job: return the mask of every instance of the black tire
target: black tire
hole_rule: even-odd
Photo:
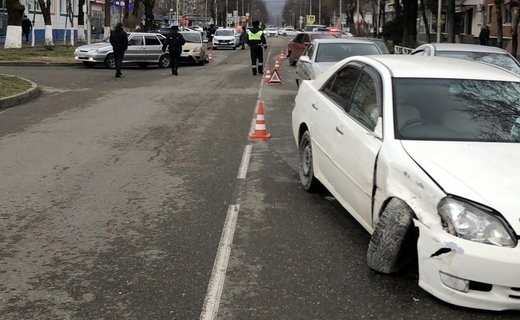
[[[283,33],[284,38],[286,36],[288,35],[285,33]]]
[[[144,62],[139,63],[137,64],[142,68],[146,68],[148,65],[148,63]]]
[[[83,65],[87,67],[88,68],[93,68],[95,67],[95,63],[93,62],[83,61]]]
[[[387,204],[373,233],[370,240],[367,252],[367,263],[369,267],[376,271],[387,274],[398,272],[408,265],[416,257],[417,249],[417,239],[418,235],[417,230],[413,224],[413,220],[414,214],[407,204],[395,197]]]
[[[159,60],[159,67],[162,68],[166,68],[170,67],[170,62],[171,64],[170,57],[167,55],[162,55]]]
[[[318,180],[314,175],[313,166],[313,161],[312,146],[311,137],[309,131],[305,131],[300,140],[299,147],[299,174],[301,183],[301,187],[305,190],[309,192],[317,191],[321,186],[320,182]]]
[[[297,61],[293,61],[292,59],[289,59],[290,66],[296,66]]]
[[[108,54],[105,60],[105,66],[110,69],[115,69],[115,61],[114,54]]]

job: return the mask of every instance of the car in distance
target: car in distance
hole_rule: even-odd
[[[204,64],[207,59],[207,45],[208,41],[202,39],[200,32],[196,31],[181,31],[179,32],[184,38],[186,43],[182,46],[181,62],[188,62],[200,65],[204,65]]]
[[[136,63],[143,67],[149,64],[156,64],[160,67],[165,68],[170,66],[170,57],[162,51],[162,42],[165,37],[158,33],[137,33],[128,33],[128,48],[125,52],[124,57],[123,64]],[[78,47],[74,52],[75,60],[82,61],[85,66],[89,67],[93,67],[97,64],[103,64],[108,68],[115,68],[115,62],[112,45],[108,42],[102,42]]]
[[[306,25],[303,31],[307,32],[316,31],[327,31],[327,26],[325,25],[321,25],[317,24],[315,25]]]
[[[352,56],[359,55],[363,55],[382,54],[377,45],[370,41],[365,40],[343,39],[317,39],[311,43],[299,59],[296,65],[296,72],[297,76],[296,80],[297,86],[303,80],[312,80],[339,61]]]
[[[300,32],[293,28],[283,28],[279,30],[278,29],[278,34],[284,36],[295,36]]]
[[[212,46],[215,50],[223,48],[235,49],[238,45],[238,39],[239,35],[235,29],[229,28],[220,28],[222,29],[217,29],[213,37],[212,42]]]
[[[265,29],[264,34],[268,37],[277,37],[278,35],[278,29],[274,27],[269,28]]]
[[[302,188],[309,191],[323,184],[346,209],[371,235],[366,256],[368,267],[382,273],[395,273],[410,263],[418,263],[419,286],[438,298],[452,304],[472,308],[494,310],[520,310],[520,248],[518,244],[520,231],[520,160],[520,78],[509,72],[486,64],[448,58],[401,55],[353,56],[337,63],[316,80],[302,82],[296,97],[292,117],[292,129],[299,151],[299,172]]]
[[[316,39],[334,39],[339,37],[337,33],[321,32],[305,32],[298,34],[295,38],[290,40],[288,44],[287,55],[290,65],[295,66],[299,58],[312,41]]]
[[[476,61],[491,64],[503,68],[520,76],[520,63],[507,51],[497,47],[468,44],[436,43],[431,43],[422,45],[413,50],[411,54],[416,55],[437,56],[455,58]]]

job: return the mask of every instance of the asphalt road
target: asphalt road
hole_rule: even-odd
[[[290,120],[296,90],[294,69],[284,62],[281,69],[283,84],[262,85],[261,98],[265,101],[267,130],[273,135],[269,141],[253,141],[248,138],[260,86],[260,78],[251,75],[248,51],[215,51],[215,62],[203,67],[183,66],[178,77],[171,77],[169,70],[150,67],[146,69],[126,68],[122,79],[114,79],[112,70],[77,67],[0,67],[0,72],[29,78],[43,87],[43,94],[32,102],[0,112],[0,319],[198,319],[201,315],[224,225],[230,206],[239,207],[231,250],[216,319],[520,319],[519,312],[495,313],[453,307],[434,298],[418,287],[416,271],[412,270],[393,276],[377,274],[366,267],[365,258],[369,235],[328,193],[308,194],[299,188],[297,169],[297,150],[291,133]],[[238,179],[244,148],[251,145],[251,156],[246,176]],[[270,65],[288,39],[270,39]]]

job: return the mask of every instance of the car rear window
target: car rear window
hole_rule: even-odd
[[[520,76],[520,67],[516,61],[510,56],[506,54],[483,52],[475,52],[453,51],[436,51],[436,55],[438,56],[456,58],[467,60],[474,61],[482,62],[498,66],[508,70]]]
[[[201,43],[201,38],[200,34],[196,33],[181,33],[184,38],[186,42],[191,43]]]
[[[366,55],[379,54],[379,50],[377,48],[375,44],[355,43],[321,43],[318,47],[316,62],[336,62],[352,56],[359,55]]]

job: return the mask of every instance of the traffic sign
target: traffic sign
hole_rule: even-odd
[[[245,22],[247,18],[246,16],[241,16],[240,19],[241,22]]]
[[[315,20],[315,15],[307,15],[307,24],[314,24]]]
[[[232,17],[228,17],[227,20],[227,24],[230,25],[233,23],[233,18]]]

